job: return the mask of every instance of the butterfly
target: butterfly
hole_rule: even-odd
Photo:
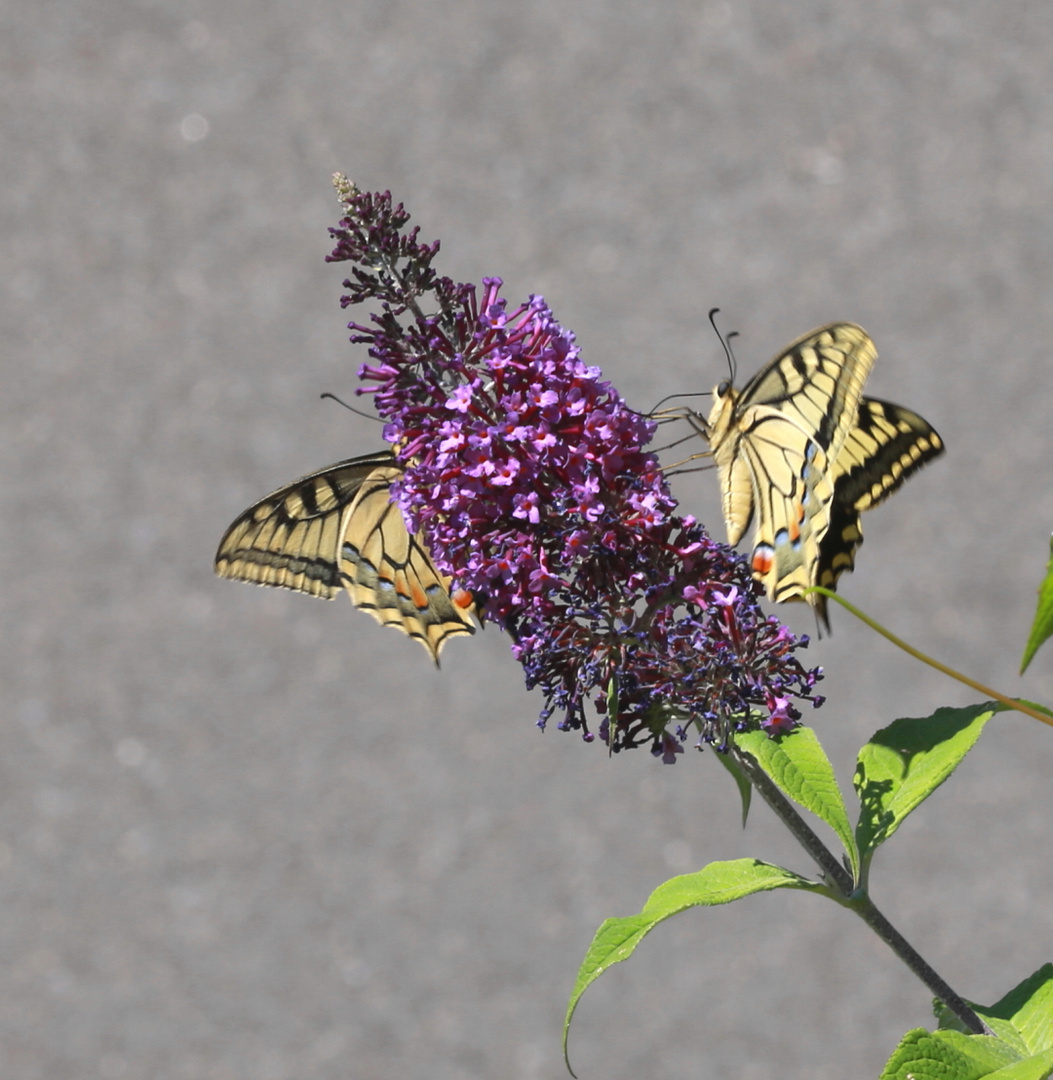
[[[345,588],[354,604],[385,625],[395,626],[420,642],[435,661],[448,637],[473,633],[474,604],[469,593],[450,590],[450,581],[436,569],[419,533],[411,537],[399,507],[391,502],[390,487],[404,469],[391,452],[381,452],[337,463],[280,488],[242,513],[225,532],[215,556],[214,571],[221,577],[295,590],[330,600]]]
[[[754,576],[774,602],[806,598],[829,631],[826,597],[803,591],[814,584],[833,590],[841,574],[854,569],[856,551],[863,542],[860,513],[881,503],[921,466],[943,453],[944,442],[925,419],[900,405],[862,396],[863,388],[877,354],[873,341],[861,327],[850,323],[831,323],[800,337],[763,367],[740,392],[725,380],[714,389],[714,403],[707,420],[695,417],[717,464],[729,544],[735,546],[755,518],[751,568]]]

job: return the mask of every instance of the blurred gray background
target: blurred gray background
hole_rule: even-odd
[[[0,9],[2,270],[4,623],[0,877],[0,1075],[35,1080],[559,1079],[561,1015],[580,959],[603,917],[636,912],[659,881],[716,859],[755,855],[811,871],[763,807],[741,831],[736,792],[712,756],[688,753],[671,769],[642,752],[612,759],[572,735],[534,730],[537,708],[497,630],[451,642],[436,672],[418,646],[350,608],[214,579],[210,561],[223,528],[249,503],[304,472],[379,446],[379,429],[317,396],[352,393],[364,350],[348,346],[338,267],[327,265],[335,169],[406,202],[425,238],[442,238],[439,270],[463,281],[501,274],[513,299],[538,291],[632,403],[645,409],[671,391],[709,390],[726,368],[704,313],[719,304],[746,376],[792,338],[832,318],[862,322],[881,351],[869,390],[920,410],[944,435],[949,453],[864,521],[867,541],[842,593],[930,652],[1009,692],[1053,701],[1053,650],[1016,676],[1052,527],[1050,344],[1053,327],[1053,8],[1038,0],[960,0],[956,3],[472,0],[41,2]],[[581,1080],[875,1076],[904,1030],[928,1022],[928,993],[855,918],[811,896],[773,894],[672,919],[584,996],[570,1040]],[[1014,714],[997,719],[956,776],[878,858],[875,901],[962,995],[991,1002],[1053,955],[1052,730]],[[847,786],[856,748],[878,725],[976,696],[912,662],[835,608],[835,633],[808,654],[827,669],[828,705],[813,718]],[[685,507],[721,529],[712,473],[679,484]],[[815,630],[808,611],[779,611],[799,630]]]

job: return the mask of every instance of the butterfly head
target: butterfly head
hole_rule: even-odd
[[[705,424],[707,437],[714,448],[721,442],[730,430],[735,414],[739,393],[729,380],[723,380],[713,389],[713,404]]]

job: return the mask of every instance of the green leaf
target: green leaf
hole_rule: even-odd
[[[643,938],[662,921],[690,907],[720,905],[759,892],[783,888],[823,891],[821,886],[786,869],[759,860],[745,859],[710,863],[699,871],[673,878],[659,886],[651,895],[638,916],[606,919],[597,932],[581,965],[567,1009],[563,1036],[564,1056],[567,1061],[567,1043],[571,1021],[578,1002],[587,987],[612,965],[628,958]]]
[[[842,843],[851,863],[854,878],[858,881],[860,858],[845,805],[833,768],[813,730],[803,726],[775,740],[759,730],[736,735],[736,744],[751,755],[786,795],[829,825]]]
[[[982,1018],[984,1022],[996,1037],[1006,1043],[1022,1058],[1027,1056],[1030,1052],[1024,1040],[1010,1021],[993,1016],[989,1009],[985,1009],[973,1003],[969,1003],[976,1014]],[[966,1035],[973,1034],[966,1029],[962,1021],[941,1003],[934,1002],[939,1020],[939,1028],[943,1030],[954,1030]]]
[[[1053,1049],[1033,1056],[1007,1066],[990,1074],[990,1080],[1047,1080],[1053,1073]]]
[[[607,690],[607,713],[611,726],[611,731],[615,730],[619,717],[619,689],[617,675],[613,674],[608,681]]]
[[[1029,700],[1024,698],[1015,698],[1014,701],[1034,709],[1047,715],[1053,717],[1053,709],[1051,709],[1047,706]]]
[[[742,803],[742,824],[745,829],[752,798],[753,786],[735,761],[729,754],[715,751],[715,756],[728,771],[736,782]]]
[[[1008,1022],[1019,1036],[1025,1048],[1033,1054],[1053,1050],[1053,964],[1047,963],[989,1008],[976,1007],[976,1012],[993,1026],[993,1019]]]
[[[1024,652],[1021,663],[1020,673],[1023,674],[1040,646],[1053,634],[1053,537],[1051,537],[1050,545],[1051,555],[1045,578],[1038,588],[1038,598],[1035,617]]]
[[[961,1030],[961,1022],[944,1008],[940,1014],[940,1030],[933,1033],[918,1029],[906,1035],[882,1073],[881,1080],[986,1080],[1045,1080],[1053,1074],[1053,964],[1046,964],[991,1007],[972,1006],[994,1032],[995,1036],[968,1035]]]
[[[1009,1046],[998,1039],[988,1036],[969,1036],[956,1031],[938,1031],[933,1033],[916,1028],[905,1036],[881,1073],[880,1080],[977,1080],[994,1075],[1007,1066],[1020,1063],[1021,1058]]]
[[[948,778],[978,738],[985,724],[995,712],[1004,710],[1004,706],[990,702],[960,709],[942,708],[927,718],[901,718],[876,733],[860,751],[854,782],[862,806],[856,836],[862,859],[867,862],[877,847],[891,836],[909,814]]]

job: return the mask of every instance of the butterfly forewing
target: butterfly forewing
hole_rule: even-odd
[[[219,576],[270,586],[286,588],[329,599],[345,588],[354,602],[383,624],[394,625],[421,642],[435,659],[448,636],[475,632],[470,617],[474,609],[468,594],[450,595],[447,581],[435,567],[420,537],[410,537],[400,510],[390,502],[390,486],[403,470],[388,452],[348,460],[302,478],[274,492],[246,511],[227,530],[216,553],[215,570]]]
[[[743,390],[737,408],[743,412],[755,403],[775,407],[797,424],[833,459],[846,438],[861,400],[863,387],[877,355],[872,341],[862,328],[854,324],[842,323],[828,325],[804,335],[771,360]]]
[[[352,502],[366,477],[377,467],[390,466],[393,459],[386,453],[342,462],[299,479],[268,495],[236,519],[221,539],[214,566],[219,576],[304,592],[329,599],[343,589],[337,562],[342,509]]]

